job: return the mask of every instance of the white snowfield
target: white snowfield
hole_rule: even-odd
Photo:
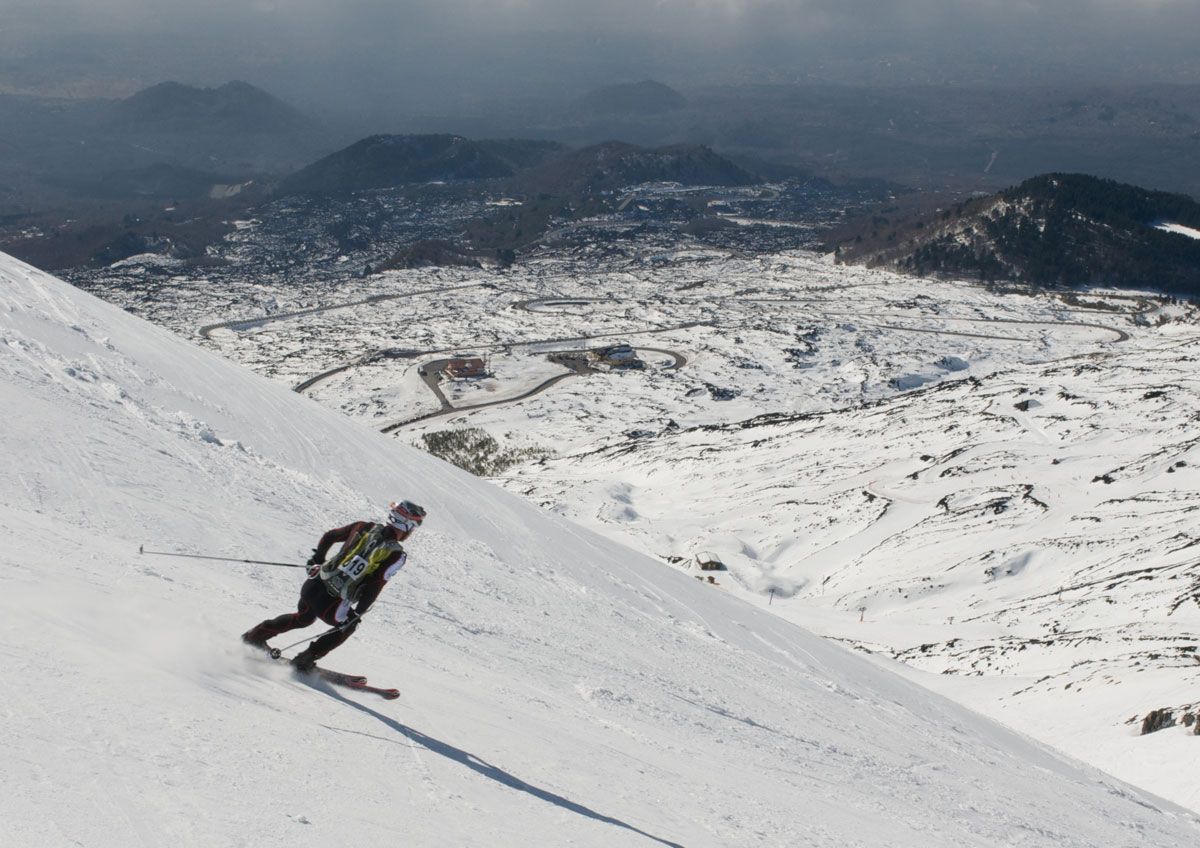
[[[1200,239],[1200,230],[1180,224],[1164,222],[1155,225],[1155,228],[1161,230],[1172,233],[1183,235],[1195,239]]]
[[[1200,825],[1193,814],[1053,752],[801,629],[339,416],[5,256],[0,259],[0,517],[1,737],[0,831],[7,846],[75,846],[648,846],[1196,846]],[[140,542],[156,549],[301,561],[322,530],[368,516],[395,497],[410,497],[429,508],[427,526],[410,542],[410,566],[390,585],[357,634],[327,664],[404,690],[394,703],[305,681],[241,647],[237,635],[260,619],[292,608],[302,571],[137,555]]]
[[[1141,720],[1152,709],[1171,708],[1177,721],[1200,708],[1200,576],[1196,519],[1200,511],[1200,381],[1195,370],[1200,338],[1192,322],[1131,328],[1128,342],[1044,363],[1010,363],[1005,369],[827,413],[766,416],[732,424],[685,428],[523,467],[509,484],[556,511],[649,553],[689,558],[697,551],[714,551],[730,569],[717,577],[721,586],[819,632],[903,660],[928,685],[1088,762],[1196,810],[1200,808],[1199,738],[1182,725],[1140,737]]]

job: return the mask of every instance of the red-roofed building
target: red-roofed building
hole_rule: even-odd
[[[443,371],[448,379],[477,379],[489,376],[483,359],[478,357],[463,357],[449,359]]]

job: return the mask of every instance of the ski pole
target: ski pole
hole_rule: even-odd
[[[139,546],[139,554],[180,557],[245,563],[284,567],[303,568],[307,566],[294,563],[289,563],[217,556],[167,552],[150,550],[145,550],[143,546]]]
[[[334,634],[343,630],[352,624],[361,620],[361,616],[353,614],[344,622],[335,626],[328,630],[315,636],[307,637],[282,648],[269,648],[268,653],[272,658],[277,659],[281,657],[283,652],[291,649],[310,640],[314,641],[328,635]]]

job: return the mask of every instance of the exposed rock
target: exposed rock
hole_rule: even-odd
[[[1176,724],[1172,710],[1168,708],[1160,708],[1147,714],[1142,723],[1141,731],[1141,735],[1146,735]]]

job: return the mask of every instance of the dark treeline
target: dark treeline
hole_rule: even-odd
[[[915,274],[957,276],[989,281],[1013,281],[1042,286],[1104,285],[1150,289],[1192,296],[1200,295],[1200,240],[1155,228],[1158,223],[1174,223],[1200,230],[1200,205],[1185,195],[1157,192],[1079,174],[1046,174],[989,198],[966,202],[917,221],[909,221],[861,240],[843,253],[843,259],[864,258],[873,264],[887,264]]]

